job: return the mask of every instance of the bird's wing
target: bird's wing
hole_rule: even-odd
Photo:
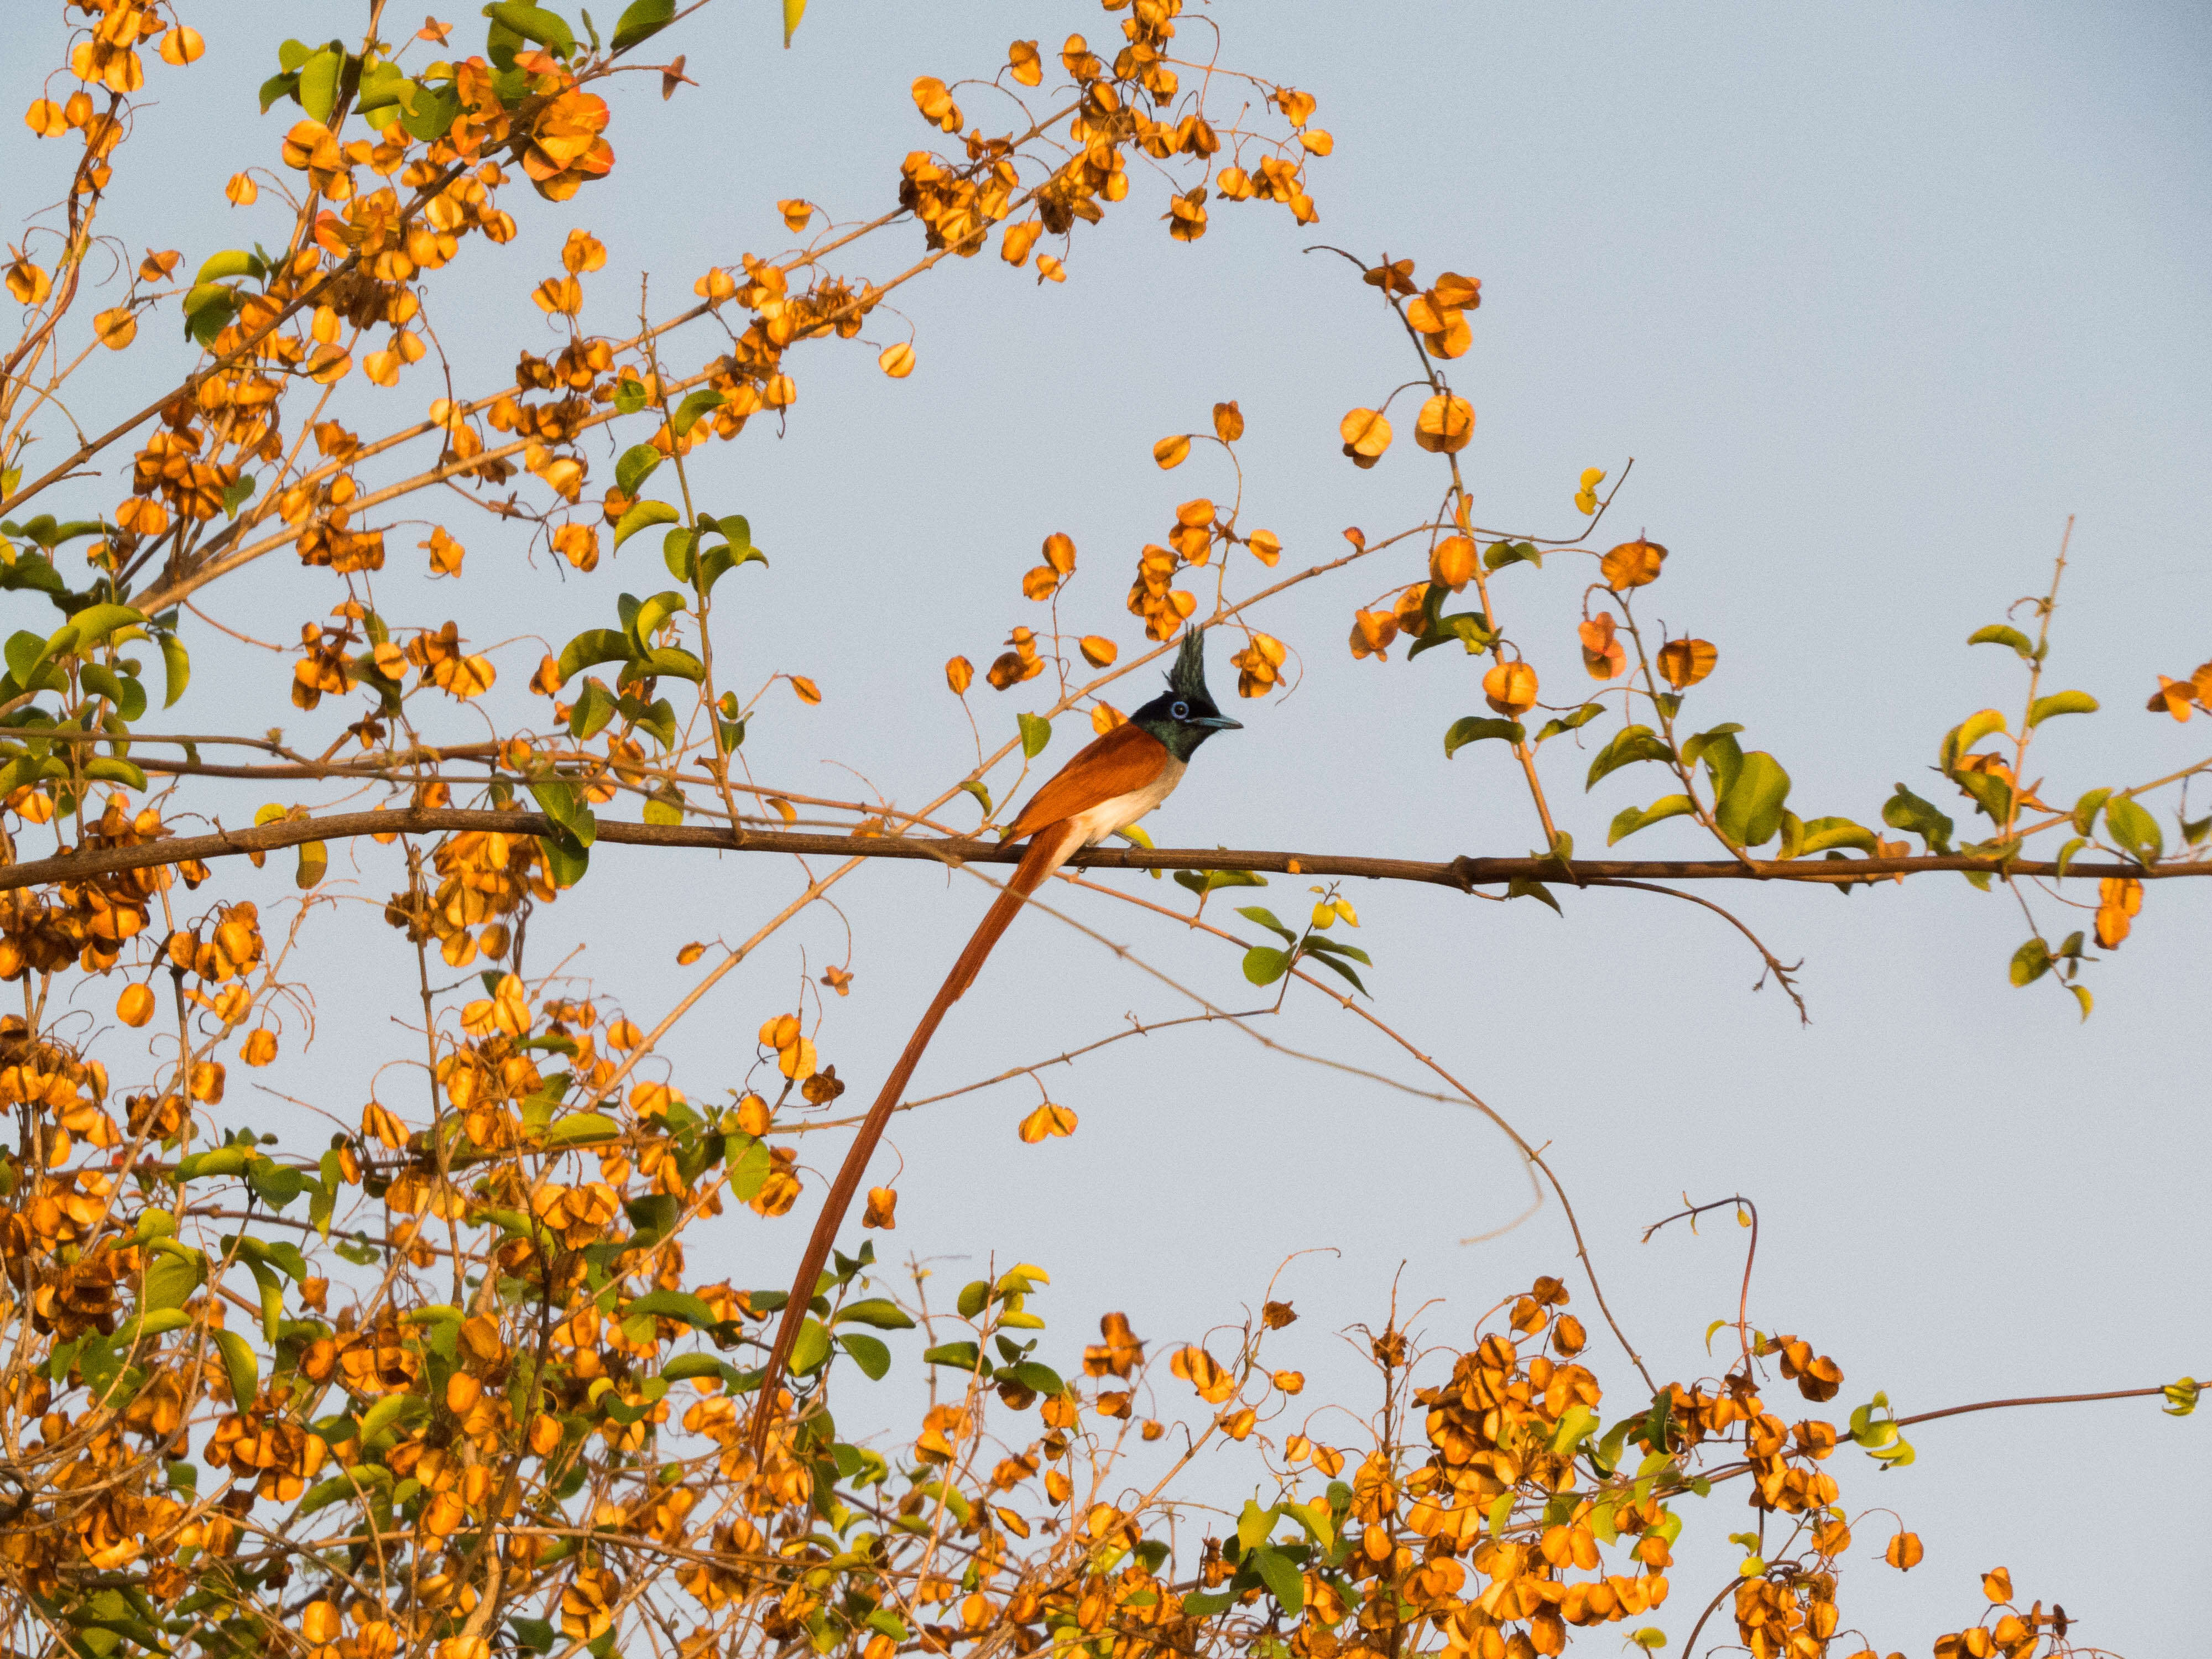
[[[1164,744],[1140,726],[1126,722],[1094,740],[1039,789],[1014,822],[1006,838],[1018,841],[1053,823],[1076,817],[1087,810],[1149,786],[1170,758]]]

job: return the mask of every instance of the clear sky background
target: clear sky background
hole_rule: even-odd
[[[1280,210],[1221,204],[1194,247],[1133,200],[1076,240],[1065,286],[1038,288],[994,258],[940,271],[901,295],[920,368],[886,382],[865,349],[809,347],[789,431],[701,451],[702,502],[749,515],[772,568],[740,573],[718,655],[755,679],[811,673],[825,702],[803,708],[780,688],[753,724],[755,775],[797,790],[845,794],[855,771],[906,805],[957,778],[973,755],[940,665],[1042,615],[1019,599],[1048,532],[1082,552],[1063,617],[1082,631],[1139,635],[1121,607],[1133,558],[1186,498],[1229,481],[1203,457],[1164,477],[1148,458],[1235,397],[1248,420],[1245,522],[1281,536],[1287,569],[1402,526],[1433,501],[1435,467],[1404,442],[1356,472],[1337,453],[1336,419],[1408,373],[1403,338],[1316,240],[1484,282],[1474,349],[1452,367],[1480,415],[1464,456],[1480,518],[1560,533],[1577,473],[1636,459],[1612,525],[1673,550],[1642,611],[1718,642],[1721,666],[1691,708],[1782,759],[1798,811],[1874,821],[1896,781],[1966,813],[1929,770],[1942,732],[1990,703],[2016,708],[2012,659],[1962,643],[2041,588],[2069,514],[2079,515],[2051,667],[2106,713],[2053,724],[2037,744],[2049,799],[2141,780],[2197,757],[2207,730],[2141,710],[2154,676],[2212,656],[2212,16],[2182,5],[1215,7],[1228,62],[1312,91],[1337,152],[1313,169],[1321,222],[1300,232]],[[1803,1334],[1844,1366],[1840,1409],[1883,1389],[1902,1413],[1991,1397],[2159,1383],[2212,1368],[2203,1249],[2205,897],[2155,887],[2127,945],[2093,980],[2100,1006],[2085,1026],[2052,985],[2008,987],[2005,964],[2027,934],[2003,895],[1929,880],[1845,897],[1809,890],[1723,894],[1785,958],[1805,960],[1802,1027],[1731,931],[1689,907],[1622,892],[1565,896],[1565,913],[1376,884],[1352,894],[1377,1010],[1540,1143],[1576,1198],[1613,1306],[1657,1375],[1706,1373],[1699,1339],[1734,1310],[1742,1237],[1732,1225],[1638,1243],[1677,1206],[1741,1192],[1765,1226],[1750,1313],[1757,1325]],[[1503,1224],[1527,1188],[1507,1144],[1469,1114],[1273,1057],[1216,1028],[1158,1035],[1048,1075],[1073,1139],[1022,1146],[1025,1083],[902,1118],[900,1229],[879,1243],[943,1264],[1027,1258],[1054,1273],[1044,1358],[1071,1366],[1098,1313],[1123,1308],[1156,1352],[1255,1307],[1278,1263],[1302,1322],[1272,1340],[1312,1401],[1374,1397],[1370,1372],[1334,1332],[1381,1323],[1393,1281],[1437,1343],[1539,1272],[1594,1311],[1557,1206],[1473,1249],[1457,1238]],[[1007,39],[1113,32],[1094,6],[890,7],[817,0],[791,52],[777,51],[773,6],[720,3],[685,28],[700,87],[663,106],[643,82],[621,90],[613,179],[552,209],[520,195],[515,244],[474,247],[430,318],[471,392],[556,342],[524,300],[572,223],[602,237],[609,268],[590,279],[586,325],[626,333],[651,273],[657,312],[708,265],[786,246],[775,198],[802,195],[849,219],[881,211],[901,156],[930,137],[905,90],[997,68]],[[1891,1522],[1869,1516],[1846,1582],[1846,1620],[1887,1651],[1978,1616],[1977,1575],[2003,1562],[2026,1598],[2063,1601],[2099,1646],[2139,1656],[2179,1650],[2200,1547],[2179,1519],[2212,1474],[2205,1422],[2160,1417],[2154,1401],[1984,1414],[1930,1425],[1893,1474],[1847,1449],[1831,1465],[1854,1512],[1893,1505],[1928,1543],[1902,1578],[1878,1559]],[[1421,573],[1411,551],[1303,589],[1268,613],[1297,654],[1297,690],[1254,706],[1149,826],[1160,842],[1445,857],[1537,843],[1527,800],[1493,745],[1442,755],[1445,726],[1480,705],[1472,665],[1458,656],[1354,663],[1342,641],[1353,606]],[[853,996],[831,1006],[823,1056],[866,1098],[979,912],[979,884],[908,864],[867,869],[724,983],[677,1036],[674,1079],[695,1098],[719,1100],[753,1062],[753,1029],[854,941]],[[190,76],[161,71],[107,222],[138,250],[283,234],[275,204],[240,213],[222,180],[247,153],[272,165],[289,106],[258,118],[271,12],[240,0],[185,8],[211,46]],[[558,936],[642,1023],[690,983],[675,948],[693,937],[742,937],[796,891],[796,872],[766,860],[611,849],[533,929],[533,958]],[[915,1089],[933,1093],[1188,1006],[1069,931],[1026,919],[937,1043]],[[595,576],[526,562],[519,536],[456,509],[468,580],[422,591],[420,529],[389,536],[387,614],[442,619],[481,642],[603,622],[618,590],[661,586],[642,538]],[[318,924],[358,966],[271,1074],[349,1121],[409,1012],[412,955],[371,908]],[[190,635],[202,655],[185,729],[283,724],[318,749],[351,716],[283,702],[289,661]],[[1567,696],[1582,574],[1522,567],[1499,579],[1501,607],[1548,690]],[[1065,900],[1207,997],[1249,1006],[1234,952],[1094,895]],[[233,627],[284,640],[335,599],[282,557],[214,592]],[[738,1212],[694,1251],[739,1285],[780,1285],[820,1183],[775,1224]],[[1662,1623],[1680,1644],[1751,1519],[1727,1487],[1701,1509]],[[1418,1082],[1411,1065],[1355,1022],[1296,992],[1277,1036]],[[1662,792],[1639,768],[1580,799],[1571,753],[1549,768],[1586,851],[1620,808]],[[15,217],[52,198],[63,161],[18,126],[3,140]],[[235,1079],[227,1112],[320,1141],[313,1123]],[[410,419],[439,388],[417,370],[362,422]],[[972,698],[994,742],[1045,683]],[[276,902],[289,873],[222,866],[216,887]],[[358,890],[378,902],[399,882],[394,853],[362,845]],[[57,50],[13,52],[0,80],[20,107]],[[285,9],[303,38],[357,27],[356,5]],[[1632,851],[1702,856],[1681,824],[1646,832]],[[1621,1411],[1633,1376],[1609,1338],[1592,1345]],[[1202,1489],[1233,1505],[1254,1472],[1219,1459]],[[538,647],[500,656],[515,709]]]

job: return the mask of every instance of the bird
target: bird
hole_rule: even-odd
[[[753,1440],[763,1445],[782,1376],[839,1228],[897,1102],[946,1012],[973,984],[989,954],[1028,898],[1074,853],[1128,827],[1160,805],[1178,786],[1196,749],[1218,732],[1243,729],[1240,722],[1221,714],[1206,689],[1204,671],[1204,629],[1192,628],[1184,635],[1164,691],[1085,747],[1041,787],[1005,834],[1006,842],[1029,842],[1016,870],[991,906],[918,1024],[866,1119],[827,1195],[793,1285],[760,1384]]]

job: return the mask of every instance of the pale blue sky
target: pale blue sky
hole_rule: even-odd
[[[1313,91],[1338,144],[1313,170],[1321,222],[1304,234],[1278,210],[1220,205],[1193,247],[1171,246],[1157,205],[1079,237],[1065,287],[1037,289],[991,259],[941,272],[904,295],[921,366],[886,383],[865,350],[810,349],[790,432],[703,453],[704,499],[748,514],[775,563],[738,578],[725,652],[755,675],[811,672],[819,710],[773,696],[747,747],[756,773],[797,789],[850,791],[849,764],[903,804],[932,796],[961,772],[970,738],[938,668],[953,650],[987,662],[1005,630],[1036,621],[1015,584],[1046,533],[1066,531],[1082,550],[1066,615],[1133,644],[1119,598],[1176,501],[1226,482],[1198,463],[1164,478],[1147,455],[1216,400],[1241,400],[1248,521],[1273,526],[1289,567],[1416,520],[1433,465],[1403,444],[1358,473],[1336,454],[1337,418],[1406,378],[1403,343],[1316,239],[1482,277],[1485,302],[1455,368],[1480,423],[1463,461],[1490,523],[1557,532],[1586,465],[1637,470],[1616,511],[1674,550],[1644,611],[1718,642],[1722,668],[1698,696],[1796,781],[1793,805],[1871,821],[1902,779],[1965,817],[1928,772],[1941,732],[1984,703],[2016,704],[2003,653],[1962,646],[2046,580],[2069,514],[2079,514],[2052,674],[2105,699],[2096,720],[2057,722],[2039,747],[2057,801],[2203,752],[2204,726],[2152,720],[2147,690],[2212,654],[2212,564],[2202,522],[2212,434],[2212,18],[2184,6],[1358,7],[1269,2],[1216,7],[1229,61]],[[1802,1030],[1723,927],[1635,894],[1569,896],[1563,920],[1407,888],[1354,891],[1383,1014],[1541,1142],[1574,1193],[1618,1311],[1662,1376],[1707,1369],[1699,1337],[1734,1305],[1740,1237],[1732,1226],[1636,1243],[1676,1204],[1742,1191],[1765,1229],[1751,1313],[1841,1361],[1845,1407],[1885,1388],[1903,1413],[1994,1395],[2141,1385],[2212,1367],[2198,1244],[2210,1131],[2202,1036],[2203,899],[2153,890],[2081,1027],[2051,987],[2008,988],[2004,966],[2025,933],[2017,908],[1948,882],[1865,892],[1723,895],[1786,957],[1806,959]],[[1308,1399],[1348,1398],[1364,1372],[1328,1334],[1377,1321],[1401,1264],[1437,1341],[1534,1274],[1566,1275],[1591,1315],[1557,1210],[1472,1249],[1453,1240],[1502,1223],[1524,1194],[1508,1149],[1462,1113],[1273,1060],[1231,1036],[1182,1031],[1050,1079],[1083,1127],[1073,1139],[1027,1148],[1028,1085],[1000,1090],[902,1121],[898,1233],[884,1242],[928,1255],[1018,1256],[1048,1267],[1047,1356],[1070,1362],[1099,1312],[1121,1307],[1156,1344],[1255,1307],[1270,1272],[1295,1250],[1284,1285],[1305,1317],[1274,1341],[1315,1380]],[[788,53],[775,50],[774,7],[719,3],[688,28],[694,91],[617,106],[613,179],[554,210],[516,202],[526,234],[433,301],[463,385],[481,387],[551,340],[501,322],[574,223],[611,250],[586,321],[611,333],[635,312],[635,273],[685,296],[708,264],[775,249],[775,198],[799,194],[859,218],[882,210],[901,155],[928,138],[905,87],[1000,63],[1007,39],[1111,22],[1090,6],[860,7],[819,0]],[[1878,1563],[1887,1522],[1870,1516],[1846,1583],[1846,1616],[1881,1650],[1919,1650],[1980,1605],[1977,1575],[2003,1562],[2027,1597],[2063,1600],[2100,1646],[2139,1656],[2179,1650],[2197,1553],[2167,1497],[2212,1478],[2205,1430],[2148,1402],[1977,1416],[1929,1426],[1915,1468],[1881,1475],[1853,1450],[1832,1464],[1854,1511],[1898,1508],[1929,1546],[1903,1579]],[[1238,711],[1152,828],[1162,843],[1521,853],[1535,830],[1500,757],[1439,745],[1478,695],[1460,659],[1353,664],[1342,647],[1348,611],[1418,571],[1413,556],[1299,591],[1272,623],[1306,678],[1291,699]],[[197,262],[248,222],[221,183],[243,144],[270,158],[287,112],[252,114],[262,7],[207,5],[204,68],[159,79],[149,143],[119,167],[112,224]],[[769,862],[611,852],[532,932],[590,939],[590,969],[642,1020],[676,997],[675,945],[702,933],[740,935],[785,900],[793,874]],[[1042,919],[1026,920],[952,1018],[916,1082],[931,1092],[1180,1008],[1173,997]],[[876,867],[841,890],[860,979],[821,1037],[857,1097],[871,1094],[982,895],[913,865]],[[587,581],[526,567],[497,526],[449,520],[469,548],[470,580],[425,596],[395,573],[379,585],[386,611],[494,639],[526,627],[556,641],[658,585],[645,544]],[[842,923],[823,912],[728,979],[676,1044],[677,1080],[696,1097],[738,1082],[757,1024],[842,949]],[[350,1115],[407,998],[347,1006],[325,985],[323,1039],[280,1068],[286,1086]],[[1233,953],[1090,896],[1072,905],[1090,923],[1230,1006],[1248,1006]],[[208,640],[195,723],[216,722],[232,698],[321,744],[348,716],[295,716],[267,658]],[[1740,1494],[1691,1507],[1675,1598],[1659,1621],[1680,1642],[1747,1523]],[[1571,679],[1577,577],[1517,568],[1499,580],[1516,635]],[[289,638],[298,617],[333,600],[280,561],[216,591],[226,622]],[[742,1212],[696,1253],[742,1285],[781,1283],[801,1241]],[[1618,808],[1655,792],[1633,771],[1577,801],[1579,766],[1554,773],[1571,828],[1591,848]],[[1383,1046],[1310,999],[1285,1037],[1411,1077]],[[58,150],[5,138],[15,216],[51,198]],[[362,918],[344,949],[411,983],[398,939]],[[301,4],[301,34],[352,27],[358,7]],[[272,901],[280,879],[226,866],[217,884]],[[431,394],[418,374],[375,407],[410,416]],[[397,884],[390,854],[367,850],[362,890]],[[998,734],[1027,699],[977,692]],[[1679,824],[1647,832],[1647,853],[1692,852]],[[1601,1374],[1632,1376],[1608,1340],[1594,1346]]]

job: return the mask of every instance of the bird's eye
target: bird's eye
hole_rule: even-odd
[[[1172,704],[1170,711],[1172,718],[1179,721],[1187,720],[1190,715],[1190,707],[1186,702],[1177,701]]]

